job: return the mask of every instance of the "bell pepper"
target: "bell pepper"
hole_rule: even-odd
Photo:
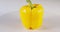
[[[37,29],[42,26],[42,23],[44,10],[41,4],[32,4],[30,1],[30,0],[26,2],[29,2],[29,4],[21,7],[20,12],[20,16],[23,24],[25,28],[35,30],[33,29]],[[31,4],[31,5],[30,6],[30,4]]]

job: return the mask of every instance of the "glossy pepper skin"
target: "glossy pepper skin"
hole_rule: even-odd
[[[31,7],[28,5],[23,6],[20,10],[20,16],[22,21],[22,25],[23,24],[25,28],[35,30],[33,29],[37,29],[42,26],[42,22],[44,9],[43,8],[41,4],[33,4],[34,8],[32,10]]]

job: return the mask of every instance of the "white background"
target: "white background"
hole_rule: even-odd
[[[28,30],[24,29],[24,28],[21,23],[19,16],[19,10],[21,7],[22,6],[27,4],[25,0],[0,0],[0,32],[30,32]],[[60,0],[32,0],[33,3],[38,3],[43,5],[44,9],[44,15],[43,19],[44,21],[43,20],[43,25],[41,29],[32,31],[35,32],[60,32]]]

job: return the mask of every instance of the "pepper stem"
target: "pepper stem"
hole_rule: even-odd
[[[31,9],[33,8],[32,3],[30,0],[26,0],[26,2],[30,5]]]

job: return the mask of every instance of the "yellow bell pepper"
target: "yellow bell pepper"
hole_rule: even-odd
[[[25,28],[35,30],[33,29],[37,29],[42,26],[42,22],[43,12],[44,12],[43,8],[41,4],[33,4],[31,5],[35,8],[31,9],[32,8],[28,5],[23,6],[20,10],[20,16],[23,24]]]

